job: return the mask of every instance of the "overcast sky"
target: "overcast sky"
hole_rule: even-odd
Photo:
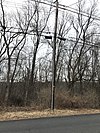
[[[16,4],[16,7],[21,7],[21,4],[23,4],[23,1],[25,1],[25,0],[5,0],[6,4],[5,5],[6,5],[6,7],[9,7],[7,9],[9,9],[7,11],[9,10],[9,11],[11,11],[17,8],[14,8],[15,7],[14,5],[14,3],[18,3]],[[67,6],[70,6],[74,8],[75,7],[75,4],[78,0],[58,0],[60,4],[62,4]],[[42,57],[45,54],[46,51],[44,50],[45,48],[44,48],[45,46],[43,48],[41,48],[41,52],[39,53],[39,56],[41,56]],[[54,26],[52,26],[52,28],[50,29],[51,31],[50,32],[53,32],[54,30],[53,28],[54,28]],[[54,18],[53,18],[53,21],[52,20],[51,21],[49,19],[50,23],[52,22],[54,22]],[[72,33],[70,35],[72,37],[73,36]],[[89,0],[86,0],[87,3],[89,3],[87,1],[89,1]],[[41,0],[41,1],[44,1],[44,0]],[[55,0],[53,0],[54,2]],[[100,2],[100,0],[98,0]],[[100,6],[98,6],[99,8]],[[40,54],[40,53],[42,53]],[[45,0],[46,1],[46,0]],[[74,5],[73,4],[74,4]]]
[[[76,0],[58,0],[60,4],[61,3],[64,4],[69,4],[67,5],[74,3],[78,1]],[[8,1],[13,2],[20,3],[25,0],[5,0]],[[55,1],[56,0],[54,0],[54,1]]]
[[[79,0],[59,0],[59,3],[64,4],[67,6],[68,6],[77,2]]]
[[[64,4],[64,5],[68,6],[72,4],[77,2],[77,0],[58,0],[60,4]],[[22,3],[24,3],[22,2],[26,0],[4,0],[8,2],[7,3],[9,2],[9,4],[14,5],[14,3],[17,3],[19,5]],[[45,0],[43,0],[43,1],[44,1]],[[56,0],[54,0],[54,1],[55,1]]]
[[[24,2],[22,1],[28,1],[26,0],[4,0],[6,7],[7,8],[10,10],[10,9],[13,10],[15,9],[15,4],[16,6],[17,7],[21,7],[21,6]],[[60,4],[62,4],[66,6],[69,6],[75,8],[76,2],[77,4],[78,0],[58,0]],[[100,0],[98,0],[98,10],[100,10]],[[46,2],[48,1],[46,0],[40,0],[42,1],[46,1]],[[86,0],[87,4],[89,0]],[[93,0],[92,0],[90,1],[95,1]],[[50,1],[52,0],[47,0]],[[30,0],[30,1],[31,1],[32,0]],[[54,1],[56,0],[53,0]]]

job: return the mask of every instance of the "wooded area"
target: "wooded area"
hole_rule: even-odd
[[[0,0],[0,64],[0,106],[27,106],[31,105],[38,106],[42,108],[49,108],[51,100],[51,92],[52,80],[53,72],[52,74],[53,54],[54,32],[55,10],[56,4],[52,1],[32,0],[34,1],[28,0],[22,4],[22,8],[16,8],[16,11],[8,12],[5,7],[3,0]],[[55,79],[56,83],[55,98],[55,108],[78,108],[83,107],[100,108],[100,31],[100,10],[98,10],[98,2],[95,0],[88,1],[86,0],[80,0],[75,4],[75,8],[70,7],[62,5],[58,3],[58,15],[57,26],[56,41],[55,62],[56,74]]]

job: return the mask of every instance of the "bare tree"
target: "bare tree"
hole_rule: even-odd
[[[33,31],[33,34],[34,33],[37,35],[35,37],[36,41],[34,43],[34,49],[33,54],[32,65],[30,79],[30,81],[31,85],[34,81],[34,76],[35,64],[37,52],[40,42],[41,36],[47,25],[48,20],[51,12],[51,6],[50,8],[47,14],[46,12],[43,8],[43,14],[41,17],[40,6],[39,2],[36,1],[35,4],[36,10],[36,14],[34,19],[35,20],[31,22],[31,27]],[[33,29],[34,27],[35,29]],[[35,32],[34,31],[35,30]]]
[[[78,11],[79,11],[77,15],[78,15],[76,20],[75,18],[76,24],[73,20],[72,23],[73,21],[73,27],[76,33],[76,36],[73,41],[74,42],[76,43],[72,43],[75,45],[72,45],[72,50],[70,54],[68,66],[68,72],[69,88],[71,84],[72,94],[73,96],[74,91],[73,87],[75,82],[77,81],[80,76],[80,81],[81,87],[82,89],[82,84],[81,79],[82,81],[82,75],[84,75],[84,71],[82,70],[83,68],[82,66],[83,58],[86,53],[90,48],[89,47],[85,47],[89,44],[87,41],[87,37],[89,37],[89,32],[91,32],[90,27],[94,26],[93,25],[93,23],[94,19],[92,18],[92,15],[96,14],[95,13],[96,8],[96,4],[95,2],[91,5],[91,9],[90,7],[86,9],[85,10],[86,5],[85,7],[85,1],[79,1],[78,7]],[[87,11],[87,14],[89,15],[83,16],[85,15],[81,13],[85,11],[83,10]],[[80,71],[78,68],[78,72],[77,70],[77,67],[80,68]],[[84,66],[86,66],[85,63]],[[87,65],[87,60],[86,63]]]
[[[20,24],[22,23],[20,22],[24,22],[23,21],[16,19],[20,27],[17,28],[19,29],[17,29],[10,25],[10,28],[9,25],[8,26],[7,21],[4,9],[2,0],[1,1],[0,6],[1,4],[2,17],[2,21],[1,19],[0,24],[2,28],[2,32],[4,41],[4,45],[6,46],[7,64],[7,83],[5,97],[5,103],[7,103],[10,95],[11,89],[11,87],[13,83],[15,74],[18,61],[20,53],[23,48],[25,44],[25,40],[29,26],[30,22],[32,18],[32,15],[29,19],[28,17],[28,21],[24,23],[24,28],[25,26],[24,31]],[[11,65],[12,59],[16,49],[17,49],[18,53],[17,52],[17,57],[15,59],[15,63],[12,74],[11,76]]]

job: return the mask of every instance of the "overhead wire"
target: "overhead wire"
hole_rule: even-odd
[[[60,4],[59,4],[58,8],[64,10],[66,10],[73,13],[78,14],[79,14],[78,10],[74,8],[73,8],[69,6],[79,3],[77,2],[75,3],[74,3],[68,6]],[[30,0],[31,1],[37,2],[43,4],[50,6],[56,7],[55,3],[47,1],[49,2],[44,1],[46,0],[43,1],[31,0]],[[7,2],[9,3],[7,4],[12,3],[8,6],[11,6],[11,4],[17,7],[19,5],[21,8],[22,4],[20,3],[21,4],[16,3],[16,5],[14,2],[10,2],[6,1]],[[81,11],[80,10],[81,15],[86,16],[84,17],[89,17],[89,14],[85,12]],[[91,17],[92,19],[99,20],[100,22],[100,18],[98,16],[92,15]],[[4,6],[6,6],[5,4]]]
[[[100,45],[97,45],[96,43],[90,41],[87,41],[85,43],[86,46],[97,47],[100,48]],[[30,33],[30,32],[26,32],[26,33],[23,32],[13,32],[13,31],[6,31],[6,32],[15,33],[15,34],[28,34],[28,35],[36,35],[36,33]],[[72,37],[69,39],[66,38],[67,41],[74,42],[75,44],[76,40],[75,40],[76,38],[73,37],[73,38]],[[78,43],[83,43],[83,40],[81,38]],[[41,36],[45,37],[46,35],[44,33],[46,32],[43,32],[43,34],[41,34]],[[57,37],[59,39],[59,37]],[[44,34],[44,35],[43,34]]]
[[[79,14],[78,10],[69,6],[64,5],[60,4],[59,4],[58,8],[64,10],[66,10],[73,13],[78,14]],[[53,3],[48,2],[48,3],[44,1],[42,1],[30,0],[33,1],[38,2],[46,5],[56,7],[55,3],[51,2]],[[85,12],[82,11],[80,12],[81,14],[82,15],[86,17],[89,17],[89,14]],[[91,18],[97,20],[99,20],[100,22],[100,18],[98,18],[98,16],[91,15]]]
[[[97,47],[100,48],[100,45],[96,45],[98,44],[90,41],[85,40],[87,41],[85,43],[83,40],[84,39],[80,39],[78,43],[83,43],[84,42],[85,44],[85,46]],[[74,38],[71,37],[71,39],[66,39],[69,41],[76,42],[76,38],[72,37]]]
[[[73,8],[70,7],[71,6],[66,6],[61,4],[60,3],[58,8],[69,11],[75,13],[79,14],[78,13],[77,10]],[[57,6],[53,3],[48,3],[44,1],[40,1],[32,0],[30,1],[34,1],[44,4],[55,7]],[[9,31],[10,33],[14,33],[19,34],[17,33],[21,34],[24,34],[24,32],[21,32]],[[88,17],[88,14],[84,13],[86,12],[81,12],[83,16]],[[100,19],[98,18],[95,17],[97,16],[92,16],[91,18],[95,19],[100,21]],[[28,35],[37,35],[35,34],[29,33],[27,32]],[[94,46],[95,43],[91,42],[89,42],[87,43],[92,43],[93,45],[91,46]],[[66,39],[69,41],[73,41],[74,43],[74,40],[70,40]],[[15,29],[19,29],[20,28],[16,28],[12,27]],[[74,3],[71,5],[78,3],[78,2]],[[95,45],[97,48],[98,46],[97,44],[97,46]],[[9,2],[12,3],[14,2]],[[44,36],[46,35],[41,35]],[[9,28],[11,28],[10,26]],[[6,32],[8,32],[7,30]],[[69,8],[69,9],[68,10],[68,8]],[[73,9],[73,12],[72,10]],[[50,33],[50,32],[49,31],[49,33]],[[97,33],[96,32],[96,34],[97,34]],[[89,44],[89,45],[90,45],[91,44]]]
[[[80,2],[76,2],[74,3],[73,3],[67,6],[69,6],[69,7],[77,4],[78,3]]]

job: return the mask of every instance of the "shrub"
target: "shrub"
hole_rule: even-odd
[[[18,96],[11,96],[9,100],[9,105],[12,106],[24,106],[24,101],[20,96],[16,97]]]
[[[72,98],[69,93],[70,92],[61,91],[63,92],[59,91],[61,92],[57,92],[56,99],[56,108],[64,109],[67,108],[98,108],[99,106],[99,101],[97,95],[94,91],[90,91],[84,92],[84,93],[83,95],[79,95],[78,93],[78,95],[74,95]]]

